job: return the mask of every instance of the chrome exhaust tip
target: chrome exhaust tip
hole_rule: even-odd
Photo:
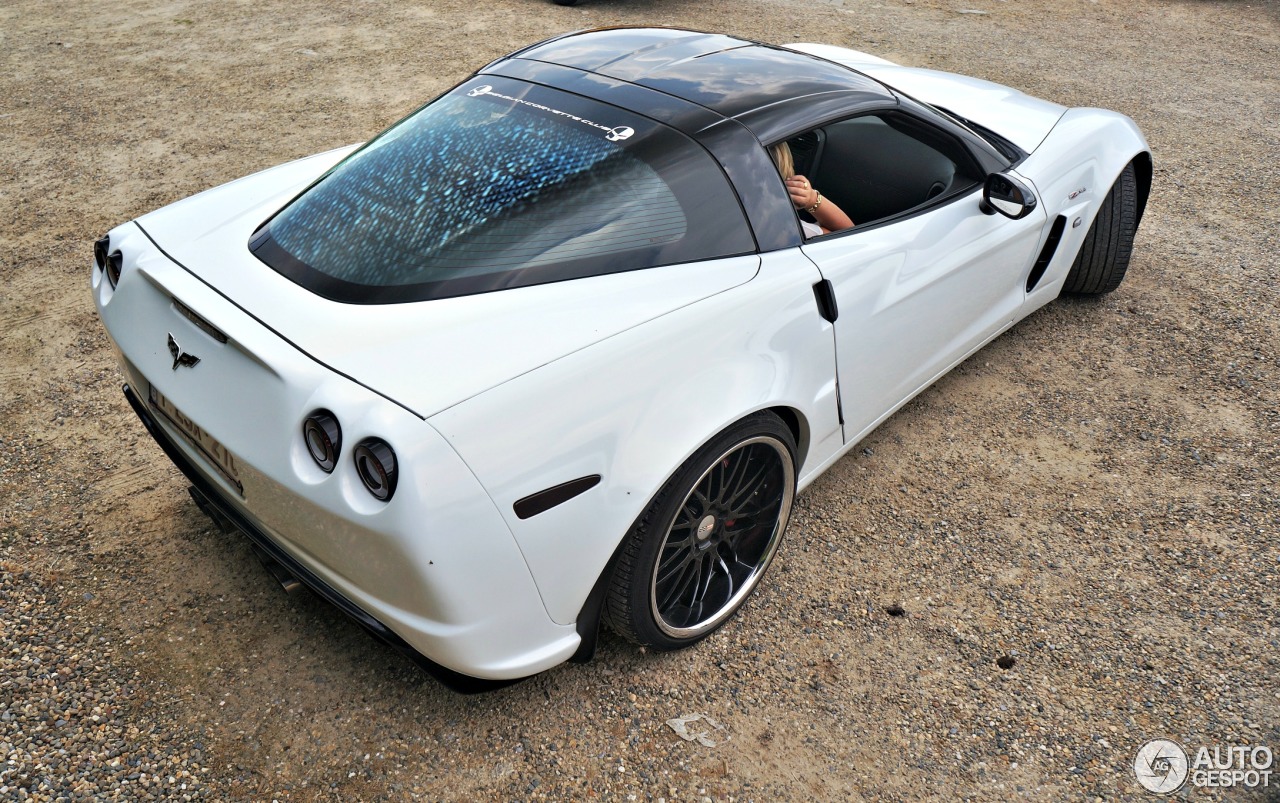
[[[256,545],[251,544],[256,555],[266,571],[275,579],[286,593],[290,594],[303,589],[304,585],[283,566],[274,560],[264,551]]]
[[[286,593],[292,593],[303,588],[304,584],[265,551],[250,540],[250,545],[259,561]],[[190,485],[188,492],[195,504],[225,534],[239,531],[237,527],[196,487]]]

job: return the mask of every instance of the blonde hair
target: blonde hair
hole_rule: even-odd
[[[783,141],[773,146],[769,149],[775,165],[782,176],[784,180],[795,175],[794,161],[791,151],[787,142]]]

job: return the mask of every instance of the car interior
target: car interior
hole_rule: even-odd
[[[834,123],[788,140],[797,173],[804,175],[827,197],[847,213],[858,227],[895,216],[979,184],[978,172],[961,146],[940,133],[903,115],[884,114],[862,116]]]

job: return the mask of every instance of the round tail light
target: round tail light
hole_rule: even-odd
[[[101,269],[105,269],[110,242],[109,236],[105,235],[94,242],[94,256],[96,265]]]
[[[355,447],[353,455],[358,475],[365,486],[374,497],[382,501],[388,501],[395,491],[397,476],[397,467],[395,453],[389,445],[379,439],[371,438],[363,441]]]
[[[327,473],[331,473],[336,464],[341,446],[341,429],[334,415],[326,410],[317,410],[304,421],[303,428],[304,440],[312,457],[320,468]]]
[[[106,273],[113,290],[118,284],[122,268],[122,263],[123,259],[120,251],[114,251],[108,255],[106,267]]]
[[[110,251],[110,236],[103,236],[96,241],[94,247],[95,262],[104,272],[113,290],[117,286],[122,268],[123,258],[120,250]]]

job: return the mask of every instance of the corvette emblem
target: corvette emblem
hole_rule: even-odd
[[[184,353],[179,345],[171,333],[168,333],[168,348],[170,353],[173,358],[172,370],[176,371],[179,366],[193,367],[200,362],[200,358],[194,355],[188,353]]]

